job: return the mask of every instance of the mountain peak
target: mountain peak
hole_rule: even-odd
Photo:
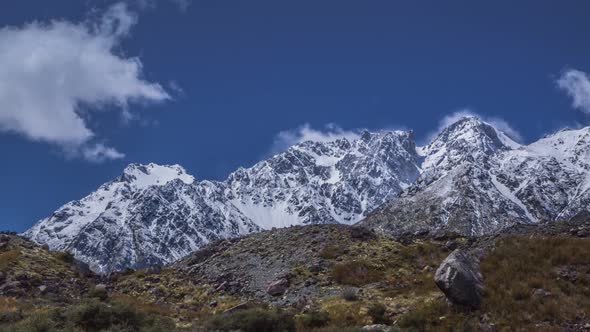
[[[172,180],[179,179],[186,184],[190,184],[194,182],[194,177],[188,174],[184,168],[178,164],[170,165],[159,165],[154,163],[144,164],[132,163],[125,168],[121,177],[121,180],[132,184],[138,188],[145,188],[154,185],[164,185]]]
[[[447,126],[427,145],[418,149],[421,155],[425,157],[422,167],[423,170],[432,169],[449,169],[467,160],[480,162],[498,151],[514,149],[519,147],[520,145],[508,137],[508,136],[491,124],[483,121],[476,116],[469,115],[463,117]]]

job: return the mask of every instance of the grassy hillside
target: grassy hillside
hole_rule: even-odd
[[[486,330],[544,331],[583,330],[590,325],[590,226],[587,221],[573,224],[550,224],[516,227],[498,236],[479,239],[471,239],[442,234],[408,236],[395,239],[379,236],[367,230],[338,225],[307,226],[268,231],[239,239],[222,241],[209,246],[166,268],[122,272],[104,278],[84,273],[68,254],[50,252],[14,236],[0,250],[0,267],[9,283],[22,279],[16,291],[7,292],[0,285],[0,330],[47,331],[58,330],[85,331],[234,330],[238,328],[248,331],[296,330],[301,331],[359,330],[363,325],[384,324],[393,330],[424,331],[475,331]],[[471,250],[481,256],[481,270],[484,280],[484,297],[481,309],[468,312],[452,307],[433,282],[433,274],[440,263],[456,246]],[[279,285],[280,294],[271,295],[266,291],[273,282]]]

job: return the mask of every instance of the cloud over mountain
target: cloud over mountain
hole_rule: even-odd
[[[558,87],[566,92],[572,99],[572,106],[577,109],[578,109],[587,114],[590,114],[590,79],[587,73],[574,69],[569,69],[564,71],[557,81]]]
[[[278,153],[295,144],[307,141],[324,142],[334,141],[341,138],[346,138],[350,140],[357,139],[360,135],[361,129],[350,130],[346,130],[335,124],[331,123],[326,125],[324,129],[320,130],[312,128],[310,124],[305,124],[296,128],[279,132],[274,139],[271,151],[273,154]]]

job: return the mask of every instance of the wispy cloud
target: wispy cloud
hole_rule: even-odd
[[[520,143],[523,142],[523,138],[519,131],[513,128],[508,122],[501,118],[484,116],[469,109],[462,109],[444,116],[439,123],[437,129],[428,134],[422,143],[426,144],[434,138],[446,128],[456,122],[465,117],[475,117],[491,125],[502,132],[515,141]]]
[[[305,124],[296,128],[279,132],[275,138],[272,146],[271,153],[275,154],[280,152],[295,144],[307,141],[326,142],[334,141],[338,139],[345,138],[349,140],[354,140],[359,138],[362,131],[362,129],[345,130],[337,125],[331,123],[327,125],[322,129],[314,129],[309,124]]]
[[[189,8],[191,4],[191,1],[189,0],[171,0],[178,8],[182,13],[186,12]]]
[[[79,23],[58,20],[49,22],[33,22],[20,27],[5,27],[0,30],[0,117],[0,131],[17,133],[31,140],[45,142],[59,146],[68,153],[93,161],[122,158],[123,154],[96,141],[98,136],[87,124],[92,111],[103,109],[108,105],[120,110],[125,115],[130,115],[128,105],[132,102],[160,102],[171,98],[160,84],[147,82],[142,76],[142,62],[137,58],[124,56],[115,52],[122,39],[128,36],[138,17],[128,10],[124,3],[117,3],[97,18]]]
[[[587,114],[590,114],[590,78],[585,72],[574,69],[566,69],[561,75],[557,82],[558,87],[566,92],[572,99],[572,106],[577,109]]]
[[[102,162],[106,160],[111,160],[124,158],[125,154],[122,153],[111,147],[106,146],[102,143],[98,143],[91,146],[84,147],[82,150],[82,154],[85,159],[94,162]]]

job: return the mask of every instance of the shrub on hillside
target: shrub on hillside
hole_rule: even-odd
[[[356,288],[348,287],[350,288],[345,288],[342,292],[342,298],[347,301],[357,301],[358,299],[358,291]]]
[[[390,323],[390,319],[386,316],[386,306],[380,303],[372,303],[368,308],[367,315],[371,317],[373,321],[374,324],[388,324]]]
[[[326,259],[335,259],[341,256],[346,253],[346,249],[342,247],[333,245],[326,245],[320,250],[319,255],[321,258]]]
[[[331,274],[332,279],[339,284],[355,286],[361,286],[378,281],[383,277],[383,273],[375,267],[367,262],[363,261],[352,261],[334,265]]]
[[[69,264],[73,263],[75,258],[74,257],[71,253],[67,252],[57,252],[56,254],[57,258],[64,262]]]
[[[255,332],[291,331],[295,331],[295,322],[292,315],[282,311],[268,310],[261,308],[253,308],[251,309],[241,310],[231,313],[221,314],[214,316],[206,323],[205,328],[208,331],[232,331]]]
[[[299,318],[299,322],[302,327],[306,330],[318,328],[326,326],[330,322],[330,318],[328,313],[324,311],[314,311],[303,315]]]
[[[55,330],[56,325],[54,321],[50,318],[50,314],[46,312],[38,312],[30,315],[26,318],[15,324],[12,324],[8,326],[0,326],[0,331],[2,332],[6,331],[15,332],[51,332]]]
[[[105,287],[98,287],[94,286],[96,287],[92,287],[89,292],[88,295],[90,298],[96,298],[102,301],[104,301],[108,299],[108,293]]]

